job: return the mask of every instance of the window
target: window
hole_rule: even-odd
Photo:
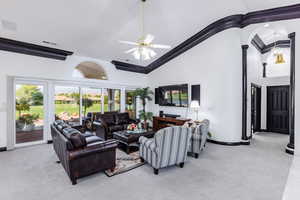
[[[102,110],[102,99],[101,94],[102,96],[101,89],[89,88],[82,88],[82,113],[85,118],[88,112],[101,112]]]
[[[71,124],[76,125],[80,124],[80,98],[79,87],[58,86],[56,86],[55,89],[55,120],[59,119],[67,121]]]
[[[125,109],[127,113],[128,111],[130,118],[136,118],[136,100],[134,96],[134,91],[126,90],[125,93],[126,93],[126,97],[125,102],[126,100]]]
[[[120,89],[103,89],[104,103],[104,112],[120,112],[120,93],[121,93]]]

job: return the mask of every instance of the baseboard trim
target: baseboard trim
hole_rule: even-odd
[[[250,145],[250,140],[243,140],[239,143],[242,145]]]
[[[0,149],[0,153],[1,152],[7,151],[7,147],[1,147]]]
[[[260,132],[271,132],[267,129],[260,129],[259,133]]]
[[[294,149],[290,148],[287,146],[286,147],[286,151],[285,149],[286,153],[293,155],[294,155]]]
[[[53,142],[53,140],[49,140],[48,139],[47,144],[52,144]]]
[[[238,146],[242,145],[241,142],[225,142],[219,141],[208,139],[207,141],[211,143],[220,145],[229,146]]]

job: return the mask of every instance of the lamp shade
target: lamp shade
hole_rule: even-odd
[[[200,108],[199,101],[195,100],[191,102],[190,107],[191,108],[197,109]]]

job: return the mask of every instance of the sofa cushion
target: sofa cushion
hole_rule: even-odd
[[[116,115],[116,123],[120,125],[127,124],[129,124],[130,118],[129,119],[129,114],[127,113],[120,113]]]
[[[100,119],[106,123],[107,125],[112,126],[110,125],[115,125],[115,116],[112,114],[104,114],[100,116]]]
[[[87,144],[86,140],[83,134],[82,134],[77,130],[73,128],[64,128],[62,132],[65,137],[69,140],[70,140],[74,147],[74,148],[78,148],[85,147]]]
[[[120,125],[113,125],[115,126],[110,126],[109,129],[111,133],[118,131],[120,131],[124,130],[124,126]]]
[[[96,136],[91,136],[86,138],[87,145],[94,143],[103,141],[100,137]]]
[[[52,123],[57,127],[57,125],[64,123],[66,123],[62,120],[56,120]]]
[[[66,128],[71,128],[71,126],[63,122],[64,123],[61,123],[56,126],[59,131],[61,131]]]
[[[91,132],[87,131],[81,134],[85,137],[85,138],[90,137],[95,135]]]
[[[71,126],[65,123],[60,123],[62,124],[58,124],[57,127],[58,130],[61,131],[65,128],[71,128]]]

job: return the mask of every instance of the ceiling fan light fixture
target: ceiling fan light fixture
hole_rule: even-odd
[[[136,51],[134,51],[132,55],[133,55],[135,59],[140,60],[141,56],[141,55],[137,49]]]
[[[153,35],[144,33],[145,22],[144,17],[144,8],[146,0],[141,0],[142,4],[141,5],[141,36],[138,42],[123,41],[119,41],[120,43],[125,44],[137,46],[124,52],[127,53],[132,53],[135,59],[140,60],[149,60],[157,55],[157,53],[151,48],[158,49],[167,49],[172,48],[168,45],[152,44],[153,41],[155,37]]]

